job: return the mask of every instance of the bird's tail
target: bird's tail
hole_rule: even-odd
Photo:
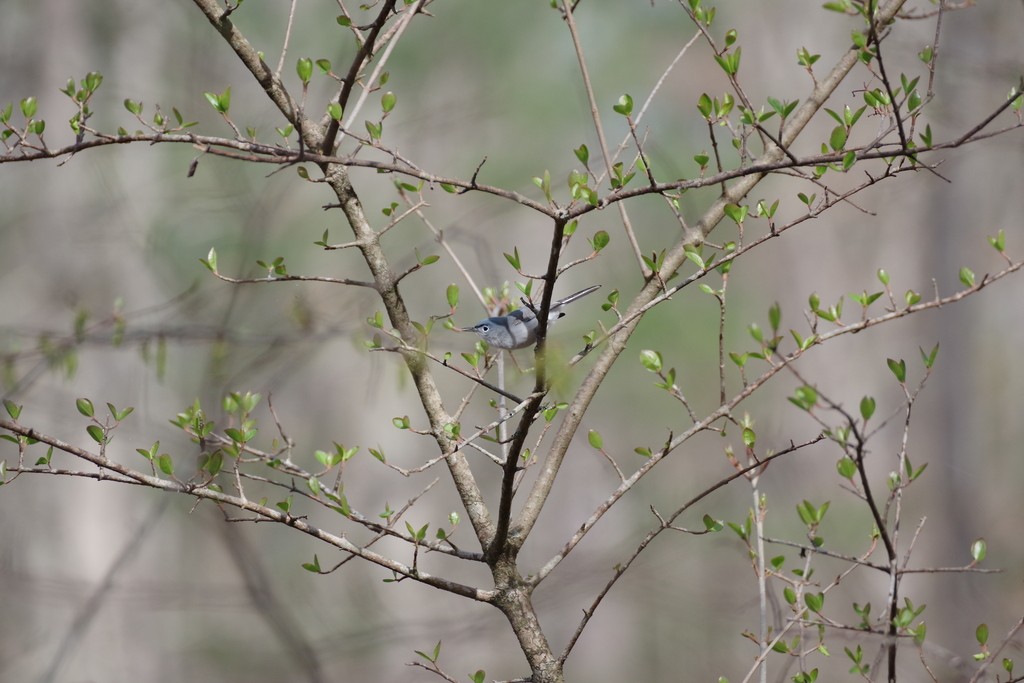
[[[556,302],[552,307],[566,305],[591,293],[597,290],[601,285],[594,285],[572,294],[567,297]]]

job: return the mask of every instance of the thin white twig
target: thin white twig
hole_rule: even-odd
[[[377,82],[394,48],[412,19],[419,11],[425,0],[418,0],[406,10],[406,14],[399,20],[393,37],[389,42],[374,68],[368,81],[370,83]],[[370,88],[364,88],[350,112],[346,112],[346,121],[356,120],[361,109],[369,96]],[[338,138],[336,142],[336,147],[340,145],[346,134],[344,128],[339,128]]]
[[[595,128],[605,165],[606,173],[611,174],[612,162],[600,117],[599,109],[590,78],[569,0],[562,0],[563,11],[580,67],[581,76],[590,105],[591,115]],[[619,203],[618,208],[627,238],[632,248],[641,272],[645,278],[649,276],[649,269],[644,262],[642,253],[627,213],[623,204]]]
[[[294,19],[297,0],[291,0],[284,42],[282,48],[280,58],[275,73],[275,78],[279,80],[283,69],[290,40]]]

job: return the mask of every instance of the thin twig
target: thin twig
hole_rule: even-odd
[[[573,15],[573,10],[570,6],[568,0],[562,0],[563,14],[570,32],[572,42],[580,67],[581,76],[590,106],[591,117],[593,121],[607,172],[610,176],[613,165],[601,121],[600,113],[589,74]],[[641,250],[624,206],[620,203],[619,210],[625,233],[632,248],[641,273],[645,279],[650,275],[649,269],[644,262]]]
[[[289,46],[294,19],[297,0],[291,0],[287,22],[285,36],[278,65],[275,71],[275,77],[280,79]]]

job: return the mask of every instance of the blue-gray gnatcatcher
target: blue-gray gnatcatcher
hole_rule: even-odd
[[[525,348],[535,344],[538,325],[536,314],[527,307],[515,310],[504,316],[487,318],[469,328],[456,328],[461,331],[476,332],[490,347],[510,350]],[[601,285],[595,285],[579,291],[563,299],[551,302],[548,319],[549,325],[565,315],[563,308],[570,303],[597,290]]]

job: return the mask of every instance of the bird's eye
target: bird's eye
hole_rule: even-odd
[[[490,331],[489,330],[489,326],[487,325],[478,325],[477,330],[484,332]]]

